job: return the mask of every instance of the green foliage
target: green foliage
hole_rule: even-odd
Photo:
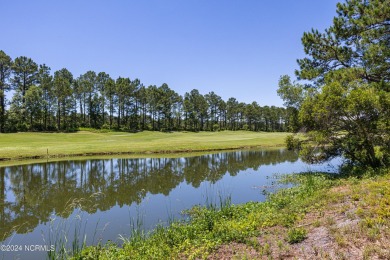
[[[220,128],[219,124],[215,124],[214,123],[213,128],[214,133],[215,131],[219,131],[220,129]]]
[[[25,105],[27,113],[29,118],[30,128],[31,130],[40,129],[37,126],[41,120],[42,114],[42,106],[43,106],[41,97],[43,94],[42,90],[38,87],[36,86],[32,86],[26,91],[25,98]]]
[[[324,86],[322,92],[310,99],[306,99],[302,106],[300,113],[300,117],[304,125],[310,126],[311,132],[309,136],[311,141],[316,144],[316,153],[308,153],[312,161],[325,160],[341,154],[346,158],[354,162],[375,167],[389,164],[390,147],[389,136],[388,137],[390,115],[388,110],[390,103],[390,93],[376,89],[369,85],[363,83],[353,82],[345,86],[336,81]]]
[[[73,103],[72,94],[72,88],[73,76],[67,69],[63,68],[63,69],[59,70],[54,73],[54,82],[53,80],[54,88],[54,94],[56,97],[57,105],[56,110],[57,108],[57,128],[60,130],[65,130],[65,131],[76,128],[74,117],[73,120],[69,116],[71,113]]]
[[[6,94],[10,89],[10,79],[12,63],[12,59],[1,50],[0,51],[0,133],[6,132]]]
[[[359,77],[370,82],[389,81],[389,69],[388,56],[390,52],[389,39],[389,27],[388,23],[390,12],[390,5],[388,0],[376,0],[372,1],[358,0],[352,0],[337,4],[337,15],[333,20],[333,24],[323,33],[313,29],[311,32],[304,33],[302,40],[305,52],[309,57],[297,61],[300,66],[300,70],[296,72],[300,79],[314,80],[321,85],[327,73],[340,69],[360,68]]]
[[[288,243],[292,244],[299,243],[306,239],[307,237],[307,231],[303,228],[292,228],[288,230],[287,236],[286,240],[287,238]]]
[[[301,153],[308,161],[317,162],[326,160],[342,155],[351,162],[373,167],[378,167],[390,164],[390,140],[389,135],[390,123],[390,66],[388,61],[390,57],[390,36],[388,22],[390,18],[390,4],[389,0],[375,1],[353,0],[337,5],[337,15],[334,19],[332,25],[322,33],[316,30],[304,34],[302,40],[307,57],[298,61],[300,68],[296,73],[299,79],[311,80],[310,91],[303,100],[299,99],[300,88],[291,84],[288,77],[283,76],[280,81],[279,93],[289,106],[299,104],[299,121],[310,133],[308,134],[309,142]]]
[[[22,57],[17,57],[14,61],[12,65],[13,75],[12,82],[15,87],[15,90],[19,90],[22,94],[24,97],[26,90],[27,92],[28,88],[37,82],[38,66],[32,59],[24,56],[20,56]]]
[[[285,139],[286,146],[288,150],[293,150],[297,149],[298,150],[301,148],[302,142],[299,138],[294,136],[295,135],[287,135]]]
[[[282,76],[281,76],[278,83],[279,87],[277,91],[277,94],[282,98],[285,103],[283,104],[287,107],[291,107],[296,109],[300,109],[299,108],[304,99],[305,95],[305,91],[302,85],[296,84],[291,83],[291,79],[288,75],[284,75]]]
[[[287,116],[289,129],[287,130],[294,132],[298,131],[300,129],[301,125],[298,119],[298,112],[304,99],[308,92],[303,86],[298,84],[292,83],[290,77],[284,74],[279,80],[279,87],[276,93],[284,100],[284,104],[287,108],[286,113],[287,111]]]

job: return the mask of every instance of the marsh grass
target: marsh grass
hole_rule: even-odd
[[[88,214],[82,209],[88,199],[95,196],[100,196],[96,193],[85,199],[74,199],[67,202],[64,210],[61,215],[71,217],[64,218],[53,216],[50,220],[48,233],[42,232],[42,238],[45,245],[54,246],[55,250],[47,252],[47,258],[52,260],[56,259],[68,259],[72,257],[79,257],[84,249],[87,245],[87,236]],[[101,237],[97,242],[95,240],[99,231],[103,233],[107,226],[105,225],[100,231],[99,228],[99,222],[97,222],[92,235],[92,244],[101,244]]]
[[[28,224],[28,222],[23,222],[23,223],[16,225],[10,228],[9,231],[6,231],[2,233],[2,237],[0,238],[1,244],[2,245],[12,245],[13,243],[14,236],[19,233],[29,232],[31,230],[26,229],[26,226],[30,226]],[[0,259],[6,259],[6,255],[7,251],[5,250],[1,250],[0,253]]]

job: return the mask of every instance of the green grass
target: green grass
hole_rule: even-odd
[[[22,133],[0,134],[0,159],[5,160],[30,159],[37,158],[46,158],[48,153],[50,158],[66,156],[94,155],[127,154],[174,153],[233,149],[249,147],[273,147],[284,146],[284,140],[288,133],[272,133],[241,131],[201,132],[197,133],[189,132],[174,132],[170,133],[154,132],[147,131],[138,133],[115,132],[80,131],[76,133]]]

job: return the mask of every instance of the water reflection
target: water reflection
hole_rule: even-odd
[[[73,212],[65,209],[67,204],[74,199],[81,201],[83,210],[91,214],[101,211],[107,211],[114,207],[141,203],[148,194],[162,194],[166,196],[182,182],[197,189],[205,181],[215,183],[227,174],[235,177],[239,172],[250,168],[256,171],[263,165],[277,164],[284,162],[294,162],[299,159],[295,153],[284,150],[248,150],[204,155],[195,157],[175,158],[119,159],[51,162],[0,168],[0,213],[1,217],[0,226],[0,239],[4,239],[12,233],[14,227],[18,226],[17,233],[26,233],[32,230],[40,224],[49,222],[52,213],[65,219]]]

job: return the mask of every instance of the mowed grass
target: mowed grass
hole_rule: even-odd
[[[192,132],[177,132],[167,133],[146,131],[138,133],[116,132],[106,132],[106,133],[87,131],[80,131],[76,133],[22,133],[0,134],[0,160],[9,160],[39,158],[46,158],[48,153],[50,158],[69,156],[116,154],[130,154],[190,152],[245,148],[246,147],[273,147],[284,146],[284,141],[288,133],[274,133],[239,131],[203,132],[194,133]]]

